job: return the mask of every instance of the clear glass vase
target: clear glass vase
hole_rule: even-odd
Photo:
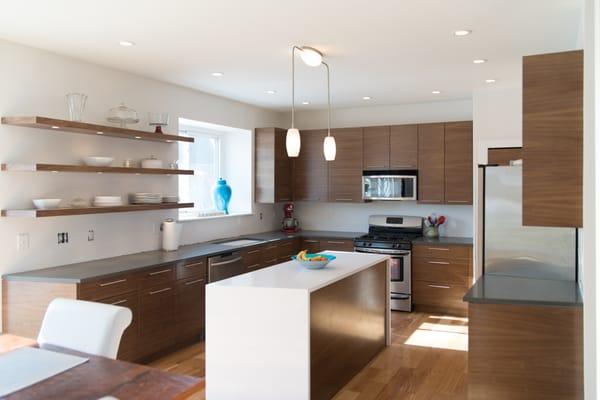
[[[66,95],[68,107],[69,117],[70,121],[82,121],[82,118],[86,103],[87,97],[85,94],[79,93],[70,93]]]

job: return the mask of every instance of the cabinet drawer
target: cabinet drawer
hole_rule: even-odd
[[[176,307],[177,292],[175,282],[166,284],[158,285],[140,290],[140,335],[144,340],[146,345],[157,346],[161,345],[170,340],[175,332],[175,325],[177,316]],[[155,347],[148,349],[151,352],[159,350]]]
[[[412,267],[413,279],[418,281],[439,282],[446,284],[450,284],[467,285],[470,265],[467,260],[458,260],[424,259],[419,258],[414,260]]]
[[[207,273],[206,261],[204,258],[199,260],[189,261],[184,264],[177,267],[177,279],[183,279],[195,277],[206,279],[206,271]]]
[[[155,285],[172,282],[176,279],[176,265],[165,265],[163,266],[154,268],[142,271],[139,273],[138,278],[140,282],[142,288],[147,288]]]
[[[321,244],[320,240],[316,239],[302,239],[301,243],[300,250],[306,250],[310,253],[316,253],[320,251],[321,249]]]
[[[412,290],[413,298],[413,303],[420,308],[424,310],[428,310],[452,313],[462,315],[466,315],[467,311],[467,304],[462,299],[468,289],[466,285],[454,285],[437,282],[413,281],[413,286]]]
[[[261,257],[262,247],[254,247],[242,251],[242,257],[244,264],[245,268],[249,271],[259,269],[261,266]]]
[[[278,244],[270,244],[268,245],[264,245],[261,252],[261,263],[262,267],[265,267],[277,264],[278,254]]]
[[[299,243],[297,239],[291,239],[280,242],[277,251],[278,258],[278,262],[285,262],[289,261],[292,256],[298,253],[298,243]]]
[[[335,239],[321,239],[320,244],[322,250],[343,251],[354,251],[353,240]]]
[[[471,246],[444,245],[430,244],[419,244],[413,246],[413,257],[418,258],[432,258],[455,259],[471,259]]]
[[[132,311],[132,322],[125,330],[121,339],[117,359],[130,361],[135,359],[137,354],[137,343],[139,340],[139,300],[137,291],[127,293],[97,301],[101,303],[115,305],[128,308]]]
[[[122,274],[124,275],[119,275],[82,283],[78,285],[78,299],[85,300],[94,301],[107,298],[132,291],[137,289],[138,282],[135,274]]]

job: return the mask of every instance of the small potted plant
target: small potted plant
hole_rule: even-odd
[[[436,214],[432,214],[425,219],[424,236],[431,238],[435,238],[439,237],[439,226],[443,225],[446,221],[446,217],[442,215],[438,217]]]

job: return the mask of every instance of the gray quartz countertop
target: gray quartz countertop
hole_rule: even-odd
[[[496,275],[483,275],[466,294],[463,299],[470,303],[509,304],[535,305],[546,306],[570,306],[581,307],[583,303],[579,287],[576,281],[565,281],[516,277]]]
[[[237,238],[226,238],[214,241],[182,246],[176,251],[168,252],[160,250],[151,251],[77,263],[23,272],[4,275],[3,279],[18,280],[70,283],[80,283],[90,280],[151,267],[181,262],[192,259],[221,254],[241,249],[245,246],[234,247],[222,245],[218,243]],[[277,241],[295,237],[352,239],[365,233],[359,232],[313,231],[302,231],[292,234],[276,231],[245,235],[241,237],[263,240],[264,243]]]
[[[413,244],[428,244],[449,245],[454,245],[473,246],[473,239],[469,237],[456,237],[446,236],[448,237],[429,238],[423,237],[417,238],[413,240]]]

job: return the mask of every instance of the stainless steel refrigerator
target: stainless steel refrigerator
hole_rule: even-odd
[[[556,280],[576,280],[577,233],[575,228],[530,227],[522,225],[522,166],[484,166],[483,171],[484,176],[483,211],[483,273],[489,275],[499,275]]]

